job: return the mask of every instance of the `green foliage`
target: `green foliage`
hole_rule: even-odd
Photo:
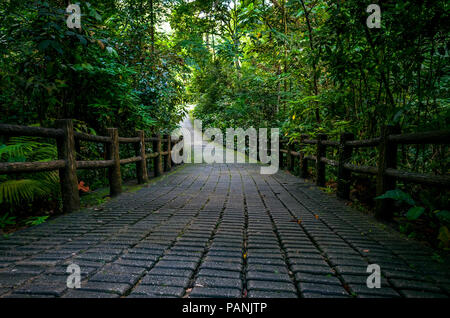
[[[48,216],[32,216],[34,217],[29,217],[25,220],[25,224],[30,226],[34,226],[39,225],[43,223],[50,217]]]
[[[436,216],[444,222],[446,222],[450,224],[450,211],[446,210],[439,210],[435,211]]]
[[[3,214],[5,215],[0,216],[0,229],[4,229],[7,226],[11,225],[15,225],[16,223],[15,219],[17,218],[13,216],[9,216],[9,213]]]
[[[410,220],[415,220],[419,218],[425,211],[425,208],[421,207],[419,207],[415,206],[415,207],[410,208],[406,214],[407,219]]]
[[[414,205],[416,203],[415,202],[410,195],[406,193],[399,189],[393,189],[395,190],[390,190],[385,193],[384,194],[377,197],[374,199],[392,199],[398,202],[402,203],[406,203],[410,205]]]
[[[0,184],[0,204],[5,202],[11,204],[19,204],[25,201],[32,201],[35,197],[39,196],[43,196],[49,193],[49,191],[44,189],[40,181],[31,179],[23,179],[19,180],[9,180],[5,181]]]
[[[166,4],[161,1],[123,1],[105,0],[80,3],[82,15],[82,29],[67,29],[65,10],[68,2],[57,0],[43,0],[31,1],[12,0],[0,2],[0,123],[53,127],[54,119],[65,118],[74,118],[75,131],[104,136],[107,127],[118,127],[121,136],[134,136],[136,129],[144,129],[147,136],[157,132],[168,132],[176,126],[185,114],[183,103],[184,83],[182,74],[185,63],[172,49],[166,33],[158,31],[157,25],[167,15]],[[58,171],[48,173],[40,173],[0,176],[0,209],[20,215],[48,209],[58,213],[59,208],[59,192]],[[10,162],[45,161],[57,159],[56,147],[47,140],[26,137],[0,139],[0,160]],[[95,160],[104,159],[106,150],[102,144],[76,142],[77,160]],[[104,170],[84,170],[79,172],[78,177],[93,189],[107,185],[107,177]],[[123,169],[124,178],[135,177],[135,171],[130,165]],[[134,150],[129,147],[121,147],[121,156],[126,157],[134,156]],[[35,219],[38,223],[44,219]]]
[[[0,176],[0,205],[5,204],[9,206],[18,205],[22,204],[26,202],[30,202],[37,198],[41,198],[58,192],[59,182],[58,171],[35,173],[26,177],[16,176],[16,179],[9,179],[5,176]],[[18,162],[35,161],[39,162],[48,161],[56,158],[56,146],[40,141],[36,138],[32,137],[15,137],[10,139],[7,145],[0,145],[0,160],[8,162]]]
[[[105,0],[92,4],[88,2],[81,2],[82,20],[82,30],[69,30],[66,25],[64,7],[59,1],[21,1],[13,0],[0,6],[5,21],[0,28],[0,39],[5,40],[0,47],[0,103],[6,111],[0,120],[12,123],[28,124],[37,122],[48,125],[55,118],[76,118],[99,132],[104,132],[107,127],[118,127],[125,133],[134,132],[135,128],[149,130],[157,125],[161,128],[171,128],[182,117],[181,96],[183,90],[180,82],[176,77],[177,64],[172,62],[178,58],[169,52],[165,42],[153,43],[159,50],[149,48],[150,35],[155,30],[142,22],[148,22],[144,10],[150,10],[149,1],[138,4],[134,1],[122,1],[120,5],[115,5],[113,1]],[[161,5],[152,9],[157,10]]]

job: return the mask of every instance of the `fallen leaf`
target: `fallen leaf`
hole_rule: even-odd
[[[84,181],[80,181],[78,185],[78,190],[79,190],[86,193],[87,192],[91,191],[90,190],[89,186],[85,186],[85,185]]]

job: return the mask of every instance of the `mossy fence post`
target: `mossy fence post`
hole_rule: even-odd
[[[378,150],[379,150],[378,166],[378,170],[376,178],[376,196],[379,196],[385,193],[386,191],[395,189],[396,183],[396,179],[387,175],[386,174],[386,169],[396,169],[397,165],[397,144],[388,140],[389,134],[396,134],[400,132],[399,127],[389,125],[382,128]],[[393,214],[392,207],[392,200],[388,199],[384,199],[380,200],[376,200],[375,213],[376,218],[386,220],[391,219]]]
[[[348,200],[350,195],[351,175],[351,171],[345,169],[344,164],[349,163],[352,155],[352,147],[347,145],[346,146],[346,142],[354,139],[354,135],[351,133],[342,133],[340,136],[339,147],[338,151],[339,155],[338,168],[338,176],[337,197]]]
[[[108,128],[107,130],[111,140],[107,147],[108,159],[113,161],[113,165],[108,169],[109,173],[109,177],[110,193],[111,197],[119,195],[122,191],[122,184],[120,164],[119,146],[119,142],[118,129],[116,128]]]
[[[63,136],[57,140],[58,159],[65,161],[65,166],[59,169],[59,174],[63,207],[63,212],[71,212],[80,208],[80,201],[78,189],[78,181],[76,171],[76,159],[75,142],[73,126],[73,121],[69,119],[56,120],[57,127],[63,130]]]

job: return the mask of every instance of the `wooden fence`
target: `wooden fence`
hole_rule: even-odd
[[[20,173],[59,170],[64,212],[76,211],[80,206],[76,169],[93,169],[108,168],[110,192],[111,196],[116,196],[122,192],[122,182],[120,166],[124,164],[135,163],[138,183],[148,182],[147,159],[153,159],[154,175],[159,176],[165,171],[170,170],[172,165],[171,152],[173,140],[168,136],[156,135],[147,139],[142,131],[137,131],[137,136],[129,138],[119,137],[117,128],[108,128],[108,136],[97,136],[74,131],[72,119],[56,121],[57,128],[45,128],[0,124],[0,135],[11,136],[31,136],[57,139],[58,160],[46,162],[14,162],[0,163],[0,174]],[[308,179],[308,165],[310,161],[314,162],[316,174],[315,179],[317,186],[325,186],[326,165],[337,167],[337,196],[344,199],[349,199],[350,187],[352,180],[352,173],[362,173],[376,176],[376,195],[379,196],[387,191],[395,188],[397,180],[444,187],[450,187],[450,178],[449,174],[441,176],[403,171],[397,169],[397,145],[402,144],[450,144],[450,130],[405,134],[401,134],[392,126],[383,127],[381,137],[365,140],[355,140],[351,133],[342,133],[339,141],[328,140],[326,134],[319,134],[316,139],[309,139],[305,135],[299,140],[288,143],[280,141],[280,168],[284,167],[284,155],[286,155],[286,168],[293,170],[298,157],[300,176]],[[107,160],[83,161],[76,161],[75,140],[80,140],[106,144]],[[353,148],[378,147],[378,166],[358,166],[351,163]],[[392,217],[392,211],[387,200],[377,200],[375,209],[377,218],[388,219]],[[135,152],[135,157],[121,159],[119,155],[119,144],[134,144]],[[316,145],[315,156],[306,156],[304,151],[293,151],[294,145]],[[326,158],[326,152],[328,147],[338,148],[338,156],[337,160]],[[146,146],[148,142],[152,142],[152,153],[146,153]],[[282,149],[282,144],[287,144],[287,149]]]
[[[43,162],[0,162],[0,174],[20,173],[59,170],[59,174],[64,212],[70,212],[80,208],[77,173],[77,169],[93,169],[108,168],[110,193],[112,197],[122,193],[121,164],[136,163],[137,182],[141,184],[148,181],[147,159],[153,159],[154,175],[159,176],[165,171],[169,171],[172,165],[171,152],[173,140],[166,134],[162,139],[160,134],[146,139],[143,131],[137,131],[137,136],[129,138],[119,137],[117,128],[108,128],[108,136],[100,136],[82,133],[74,131],[72,119],[65,119],[56,121],[56,128],[47,128],[0,124],[0,135],[9,136],[30,136],[56,139],[58,155],[58,160]],[[76,161],[75,140],[101,143],[106,145],[107,160],[83,161]],[[121,159],[119,155],[119,144],[133,144],[135,149],[135,157]],[[146,142],[152,142],[152,153],[146,153]]]
[[[347,133],[340,134],[340,141],[328,140],[326,134],[319,134],[316,139],[309,139],[305,134],[301,139],[289,143],[280,141],[280,168],[284,168],[283,154],[286,154],[286,168],[293,171],[295,164],[295,158],[298,158],[300,177],[308,179],[308,162],[314,162],[316,174],[315,179],[316,185],[325,186],[326,165],[337,167],[337,196],[344,199],[349,199],[350,189],[352,178],[352,173],[362,173],[376,176],[376,196],[382,195],[387,191],[395,188],[397,180],[450,188],[450,175],[437,175],[408,172],[397,169],[397,145],[402,144],[450,144],[450,130],[402,134],[393,126],[387,126],[382,129],[381,137],[365,140],[354,140],[353,134]],[[378,166],[358,166],[350,163],[353,150],[353,148],[378,147]],[[392,209],[390,200],[376,200],[375,212],[378,219],[392,219]],[[292,151],[294,146],[316,145],[315,156],[308,156],[301,152]],[[326,157],[327,147],[339,148],[337,161]],[[287,149],[283,149],[283,144],[287,145]]]

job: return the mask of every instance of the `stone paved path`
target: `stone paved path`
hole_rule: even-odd
[[[314,187],[303,180],[283,172],[270,176],[259,175],[259,166],[246,164],[228,165],[224,164],[206,165],[184,165],[176,172],[157,182],[134,193],[127,193],[107,203],[102,211],[85,210],[63,216],[44,224],[17,232],[8,239],[0,240],[0,297],[350,297],[448,297],[450,290],[449,262],[439,263],[432,260],[433,251],[404,238]],[[380,264],[383,276],[380,289],[366,288],[367,268],[368,263]],[[66,289],[67,266],[72,263],[79,264],[82,272],[81,289]]]

